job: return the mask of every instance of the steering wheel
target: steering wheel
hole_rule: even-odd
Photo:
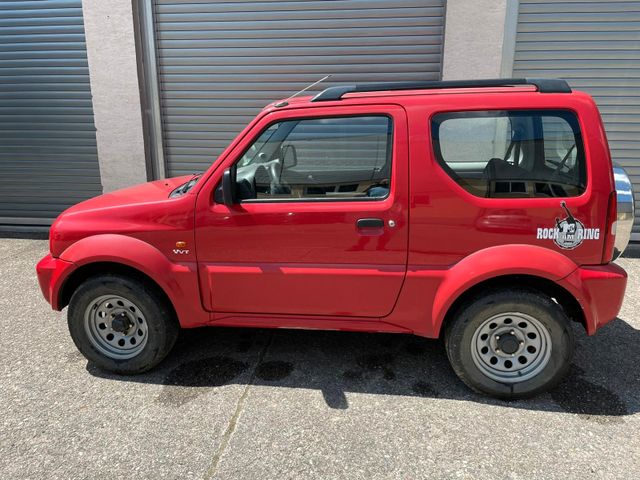
[[[253,176],[253,183],[257,191],[259,190],[270,195],[287,194],[291,193],[291,190],[286,182],[282,182],[280,179],[282,170],[282,161],[279,159],[275,159],[268,162],[260,164],[256,169]],[[266,193],[265,190],[268,184],[268,190]]]
[[[273,194],[278,188],[280,184],[280,173],[281,159],[275,159],[268,163],[267,169],[270,179],[270,189]]]
[[[287,183],[281,180],[282,170],[283,164],[281,159],[275,159],[271,161],[265,166],[267,170],[268,174],[270,178],[270,191],[272,195],[283,194],[287,194],[292,193]]]

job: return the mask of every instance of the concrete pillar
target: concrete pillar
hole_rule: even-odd
[[[97,129],[97,148],[102,184],[105,192],[147,181],[147,168],[141,102],[141,98],[135,40],[132,0],[82,0],[91,89],[92,93],[95,124]]]
[[[518,0],[448,0],[446,10],[443,67],[443,80],[494,78],[503,78],[512,76],[518,8]]]

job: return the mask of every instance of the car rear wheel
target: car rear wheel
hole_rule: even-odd
[[[561,306],[548,296],[535,290],[519,289],[506,289],[492,292],[487,295],[467,303],[460,308],[445,334],[447,354],[454,370],[461,380],[474,390],[500,398],[511,399],[528,397],[549,389],[559,382],[568,369],[574,348],[573,334],[569,320]]]
[[[174,313],[167,301],[153,286],[120,275],[103,275],[88,279],[77,288],[70,301],[68,315],[68,325],[73,340],[79,350],[87,359],[101,368],[115,373],[126,374],[140,373],[150,369],[159,363],[168,353],[175,343],[179,329]]]

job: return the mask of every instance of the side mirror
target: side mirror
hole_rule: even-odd
[[[283,169],[295,167],[298,163],[297,155],[297,151],[295,146],[291,144],[288,144],[282,147],[282,161]]]
[[[236,172],[235,166],[224,170],[220,185],[216,189],[214,198],[217,203],[222,203],[229,207],[236,203],[236,184],[235,182]]]

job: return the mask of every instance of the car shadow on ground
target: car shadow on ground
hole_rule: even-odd
[[[214,389],[233,383],[239,384],[266,385],[273,387],[313,389],[320,391],[329,408],[347,409],[349,392],[459,400],[522,409],[573,413],[598,422],[619,421],[623,417],[640,411],[640,332],[620,318],[601,329],[595,337],[587,337],[578,325],[575,329],[577,346],[571,370],[563,382],[550,392],[532,399],[516,401],[500,401],[472,392],[459,381],[450,368],[442,342],[405,335],[289,330],[206,328],[183,331],[172,353],[160,366],[148,373],[134,376],[120,376],[107,373],[90,364],[86,368],[93,376],[120,381],[158,384],[163,386],[155,401],[170,407],[180,406]]]

